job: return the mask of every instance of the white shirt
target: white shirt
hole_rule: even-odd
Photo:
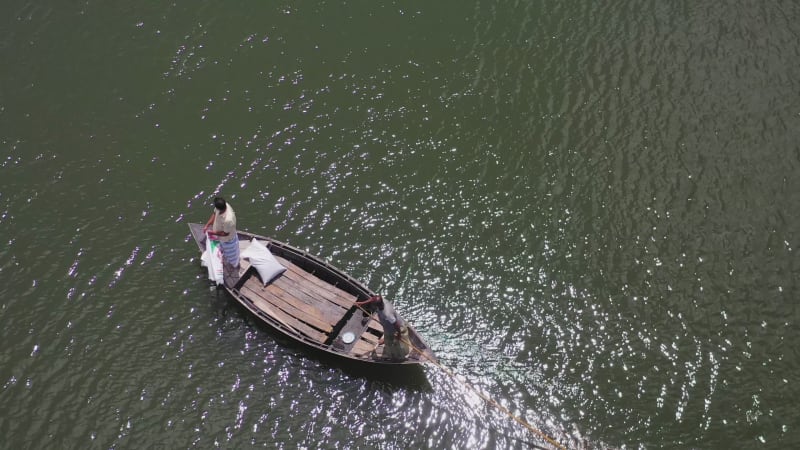
[[[236,238],[236,217],[234,211],[229,202],[224,213],[220,213],[219,210],[215,209],[215,217],[212,229],[214,231],[223,231],[229,234],[226,236],[218,236],[220,242],[229,242]]]

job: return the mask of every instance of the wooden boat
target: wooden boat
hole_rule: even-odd
[[[408,324],[408,336],[410,343],[410,352],[404,360],[390,360],[382,357],[383,345],[378,343],[384,332],[376,314],[356,306],[354,302],[366,299],[375,294],[368,287],[315,256],[284,243],[265,237],[238,230],[240,253],[246,249],[254,238],[264,244],[275,257],[287,270],[265,286],[254,268],[247,259],[240,259],[240,280],[232,287],[224,286],[231,296],[263,322],[284,335],[303,344],[346,359],[378,365],[413,365],[435,360],[433,353],[418,333]],[[202,253],[206,246],[202,224],[190,223],[188,228]]]

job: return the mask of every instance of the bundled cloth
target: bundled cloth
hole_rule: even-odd
[[[201,257],[201,264],[208,268],[208,279],[219,285],[223,283],[223,255],[218,241],[211,240],[207,234],[206,241],[206,248]]]

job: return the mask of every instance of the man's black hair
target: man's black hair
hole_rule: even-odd
[[[214,200],[214,207],[220,211],[223,212],[226,210],[227,204],[225,200],[223,198],[219,197],[215,197]]]

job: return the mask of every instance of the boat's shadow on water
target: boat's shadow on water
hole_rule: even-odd
[[[286,353],[296,353],[320,365],[322,369],[333,368],[340,370],[349,376],[357,378],[385,383],[396,388],[410,389],[421,392],[433,390],[428,380],[423,367],[417,364],[377,364],[355,361],[335,356],[313,347],[307,346],[285,336],[278,331],[254,317],[251,313],[237,303],[226,291],[218,290],[216,299],[212,300],[212,307],[221,318],[227,318],[233,315],[240,318],[247,327],[251,327],[268,336],[278,345],[288,350]]]

